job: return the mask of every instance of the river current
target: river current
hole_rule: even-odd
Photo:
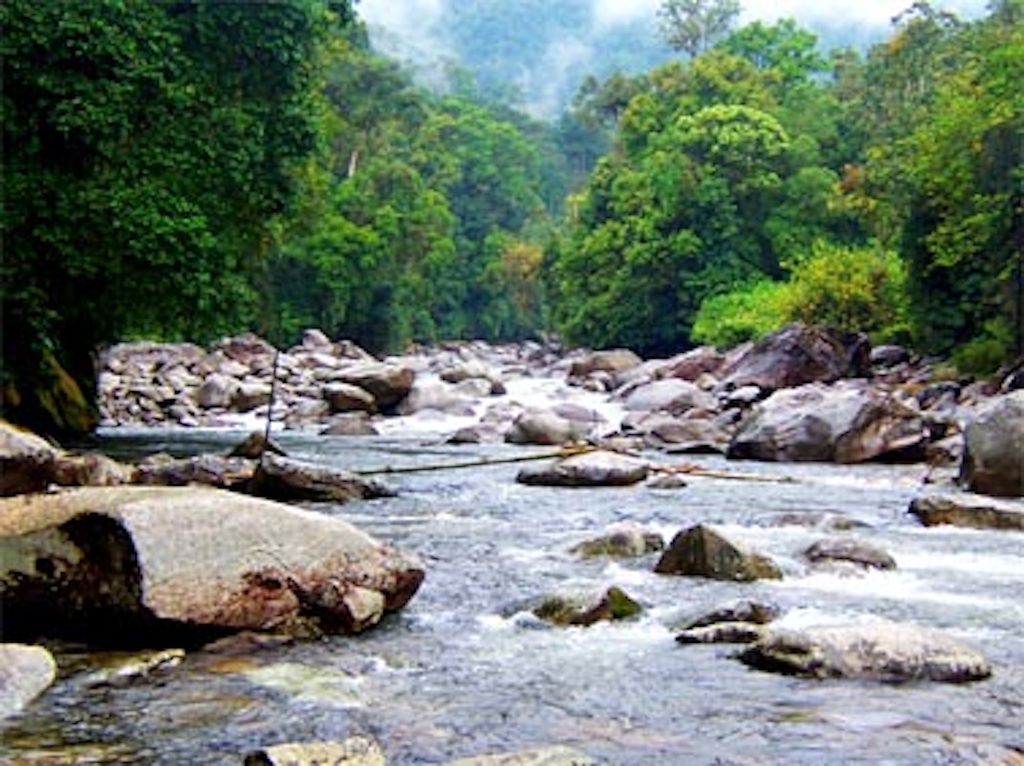
[[[685,488],[552,489],[516,484],[517,463],[386,476],[398,494],[395,498],[316,508],[343,517],[382,540],[423,557],[427,579],[408,607],[364,635],[273,648],[239,657],[192,651],[179,665],[124,685],[93,685],[83,681],[102,657],[59,646],[60,680],[23,714],[0,724],[0,761],[17,764],[96,763],[237,764],[248,750],[282,742],[368,736],[381,744],[391,764],[440,764],[454,758],[557,744],[576,746],[602,764],[629,766],[680,764],[998,764],[1024,743],[1024,534],[1010,532],[921,527],[906,511],[924,473],[921,466],[863,466],[736,464],[717,457],[684,458],[701,466],[796,479],[785,483],[692,477]],[[983,651],[995,668],[991,680],[966,685],[802,680],[750,670],[733,658],[736,646],[681,646],[674,641],[674,621],[738,597],[777,603],[783,624],[845,623],[885,618],[938,628]],[[781,581],[737,584],[653,574],[656,555],[633,560],[581,560],[568,552],[573,545],[627,519],[671,536],[694,523],[709,522],[776,560],[785,574]],[[528,455],[530,448],[501,445],[448,446],[440,438],[445,422],[396,423],[378,437],[325,437],[283,431],[274,437],[295,457],[356,470]],[[617,584],[646,607],[639,620],[553,629],[538,624],[520,606],[549,593],[596,592]],[[112,430],[102,433],[102,449],[114,455],[224,451],[241,440],[248,430]],[[799,553],[813,542],[836,534],[853,536],[889,551],[899,568],[857,577],[813,573]],[[828,531],[820,521],[839,517],[855,524],[848,532]],[[682,460],[651,452],[657,462]]]

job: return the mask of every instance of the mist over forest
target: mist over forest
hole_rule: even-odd
[[[539,0],[476,0],[470,3],[453,0],[362,0],[356,8],[366,23],[375,48],[412,68],[424,84],[444,88],[450,80],[453,68],[461,67],[471,74],[481,91],[511,102],[537,118],[553,119],[566,109],[586,76],[592,75],[602,80],[616,72],[632,75],[645,72],[678,56],[658,32],[657,13],[661,0],[570,0],[553,4]],[[789,17],[817,35],[822,52],[849,47],[863,51],[892,34],[893,19],[912,5],[912,0],[868,0],[856,3],[824,3],[807,0],[746,0],[738,22],[740,26],[756,20],[770,23]],[[986,0],[949,0],[931,4],[938,10],[953,12],[966,20],[983,14]]]

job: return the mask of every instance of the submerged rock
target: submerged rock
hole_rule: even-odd
[[[891,570],[896,568],[896,562],[887,552],[858,540],[846,538],[837,538],[818,541],[807,548],[803,555],[814,565],[826,568],[850,566],[865,569]]]
[[[596,600],[575,596],[550,596],[543,599],[532,611],[537,618],[557,625],[576,626],[589,626],[601,621],[612,621],[626,619],[636,616],[643,611],[643,607],[621,589],[613,586],[607,590]]]
[[[760,625],[766,624],[777,618],[780,610],[776,605],[743,599],[730,602],[700,613],[673,626],[677,630],[685,631],[697,628],[702,628],[721,623],[744,623]]]
[[[0,720],[20,712],[31,702],[46,690],[55,680],[57,668],[56,663],[49,651],[42,647],[19,644],[0,644]]]
[[[340,519],[234,493],[206,488],[120,487],[86,488],[0,501],[0,599],[4,606],[4,634],[65,636],[110,643],[153,640],[203,643],[228,632],[254,630],[304,635],[357,632],[379,620],[384,612],[402,608],[417,590],[425,574],[419,559],[381,544]]]
[[[624,486],[636,484],[646,479],[650,469],[648,463],[639,459],[604,450],[593,450],[557,460],[550,464],[528,467],[521,470],[515,479],[520,483],[531,485],[569,487]]]
[[[858,625],[773,631],[739,655],[740,660],[751,667],[772,672],[820,678],[836,677],[893,681],[930,681],[960,683],[982,680],[991,676],[991,668],[987,660],[978,652],[939,632],[906,624],[878,621]]]
[[[967,493],[929,493],[920,496],[912,501],[909,511],[919,519],[924,526],[948,525],[973,528],[1024,530],[1024,501],[1001,499]]]
[[[582,542],[570,549],[571,553],[587,558],[605,556],[620,558],[629,558],[642,556],[646,554],[660,551],[665,548],[665,541],[659,533],[648,531],[638,524],[628,522],[609,527],[607,533],[599,537]]]
[[[654,571],[661,574],[698,576],[721,580],[750,581],[761,579],[779,579],[783,576],[776,564],[769,558],[730,541],[714,529],[706,525],[698,525],[677,534],[655,566]]]
[[[760,640],[766,635],[766,628],[758,624],[746,622],[722,622],[707,626],[690,628],[682,631],[675,636],[675,642],[682,644],[716,644],[720,643],[737,644],[750,644]]]

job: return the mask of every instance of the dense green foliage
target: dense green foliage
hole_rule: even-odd
[[[104,344],[133,337],[198,340],[251,328],[285,344],[310,325],[380,350],[449,337],[519,338],[554,328],[574,342],[667,353],[697,342],[734,343],[795,319],[833,323],[957,358],[966,369],[990,369],[1022,353],[1024,285],[1024,12],[1021,0],[999,0],[987,17],[968,23],[919,2],[898,19],[891,38],[866,54],[845,50],[824,61],[813,35],[789,20],[728,30],[736,8],[728,2],[665,3],[662,19],[687,39],[690,56],[637,74],[581,78],[572,108],[551,124],[529,119],[499,97],[503,84],[456,77],[449,92],[428,92],[397,64],[373,52],[350,3],[311,0],[240,4],[200,0],[85,0],[69,3],[10,0],[0,6],[3,41],[3,319],[5,407],[65,366],[82,382],[90,381],[94,355]],[[461,47],[486,46],[488,25],[539,9],[533,4],[459,4],[452,32]],[[584,24],[582,3],[566,3],[555,16],[567,25]]]

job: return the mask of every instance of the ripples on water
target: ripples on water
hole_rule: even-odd
[[[706,457],[701,465],[797,477],[793,484],[694,479],[682,490],[627,488],[559,490],[517,485],[515,464],[391,476],[398,498],[320,509],[338,514],[391,544],[419,553],[427,564],[428,578],[408,608],[366,635],[297,645],[238,659],[195,653],[171,671],[125,688],[85,688],[71,672],[25,714],[2,725],[4,748],[12,763],[239,763],[241,753],[263,744],[367,734],[382,743],[391,764],[439,764],[456,757],[556,743],[575,745],[606,764],[986,764],[1000,746],[1024,747],[1020,726],[1024,716],[1024,534],[921,528],[906,513],[921,467],[730,464]],[[773,601],[782,607],[786,624],[803,625],[884,617],[941,628],[979,647],[995,664],[993,680],[965,686],[800,680],[751,671],[732,658],[732,646],[678,646],[668,625],[695,609],[742,596]],[[776,559],[786,575],[782,581],[742,585],[653,575],[653,556],[633,561],[576,560],[567,548],[627,518],[654,527],[667,536],[696,522],[711,522]],[[522,447],[446,447],[428,436],[326,439],[283,433],[278,438],[294,456],[359,469],[522,454]],[[515,611],[515,605],[544,593],[599,589],[618,584],[648,608],[638,621],[567,629],[544,629]],[[831,534],[852,535],[890,551],[900,568],[853,579],[808,572],[798,553],[808,544]],[[147,431],[112,435],[104,448],[134,455],[163,450],[183,454],[222,449],[241,440],[241,433]],[[844,534],[779,521],[835,514],[865,525]]]

